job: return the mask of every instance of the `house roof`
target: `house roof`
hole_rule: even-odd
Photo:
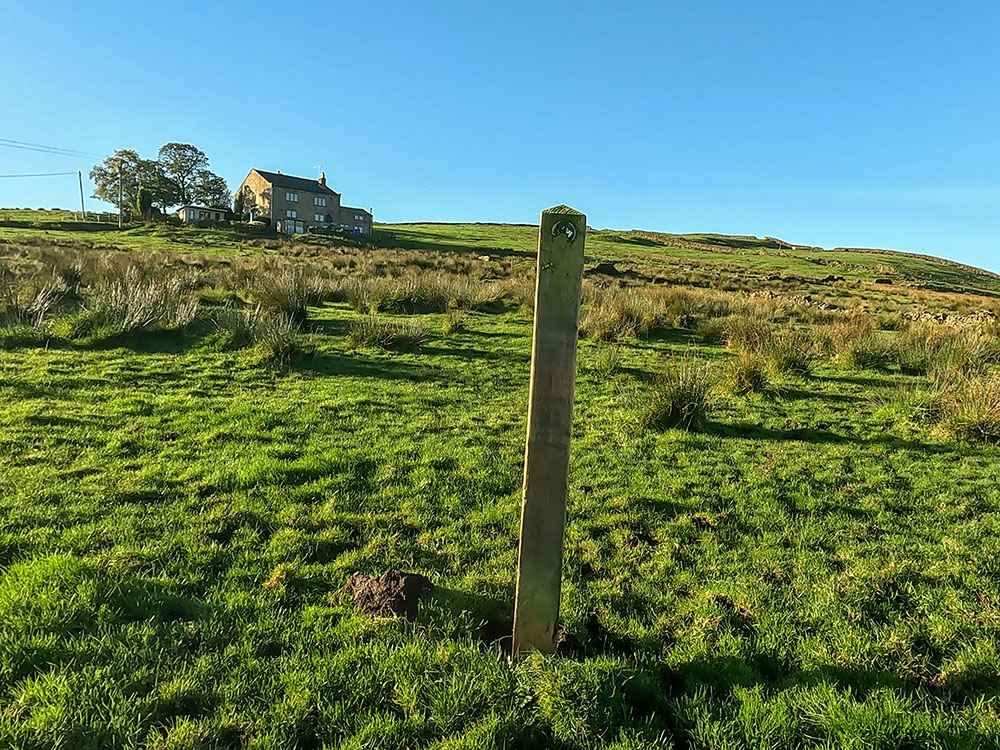
[[[318,180],[298,177],[280,173],[270,172],[258,169],[251,170],[256,172],[274,187],[286,188],[307,192],[336,195],[340,195],[327,186],[320,184]]]

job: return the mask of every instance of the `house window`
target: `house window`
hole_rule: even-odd
[[[314,206],[324,207],[327,205],[326,198],[322,197],[314,197]]]
[[[298,193],[294,192],[285,192],[285,198],[287,202],[299,202],[299,197]]]
[[[287,218],[297,218],[297,211],[293,209],[286,209],[285,212]]]
[[[322,214],[314,214],[314,221],[318,223],[324,223],[324,215]]]

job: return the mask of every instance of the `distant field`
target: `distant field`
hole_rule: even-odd
[[[531,333],[533,226],[380,225],[382,248],[355,248],[321,240],[247,237],[228,230],[157,227],[87,231],[0,228],[0,747],[35,748],[677,748],[983,748],[1000,746],[1000,414],[988,404],[1000,391],[1000,335],[993,319],[1000,278],[945,261],[861,251],[823,253],[751,239],[606,231],[590,233],[575,411],[561,625],[566,636],[561,654],[511,663],[504,648],[512,606]],[[436,584],[413,621],[360,613],[341,589],[352,572],[421,572]],[[709,410],[697,432],[668,427],[662,410],[671,375],[687,367],[707,373]],[[911,325],[901,314],[927,310],[984,316],[975,323]]]
[[[948,291],[971,293],[1000,294],[1000,275],[944,260],[887,251],[840,250],[830,251],[784,246],[756,238],[738,238],[715,235],[669,235],[660,233],[602,230],[588,232],[588,257],[618,259],[632,262],[652,272],[665,272],[678,264],[693,263],[727,275],[777,273],[801,276],[808,283],[831,275],[867,282],[884,277]],[[470,250],[480,252],[534,252],[537,231],[534,227],[494,224],[405,224],[401,225],[378,225],[381,230],[392,232],[401,247]]]

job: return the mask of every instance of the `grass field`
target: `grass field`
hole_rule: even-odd
[[[955,437],[935,404],[951,380],[910,373],[899,355],[865,359],[825,350],[803,376],[769,369],[765,386],[746,391],[731,384],[740,320],[831,341],[860,314],[895,316],[865,341],[903,342],[901,312],[995,309],[1000,279],[953,264],[902,255],[743,247],[739,238],[712,238],[716,251],[620,232],[588,236],[588,260],[612,260],[635,277],[589,276],[580,349],[561,620],[567,639],[561,655],[511,662],[502,648],[512,609],[531,326],[523,296],[536,229],[495,225],[401,225],[383,228],[400,249],[367,250],[236,237],[225,230],[147,229],[100,233],[0,228],[0,251],[10,288],[61,275],[75,284],[36,327],[42,334],[6,334],[0,370],[0,746],[27,748],[654,748],[980,748],[1000,746],[1000,453],[992,433]],[[222,345],[213,310],[268,304],[262,281],[284,268],[307,269],[327,284],[312,297],[292,355],[276,364],[260,348]],[[396,304],[367,289],[382,323],[397,323],[416,334],[405,352],[366,346],[358,326],[369,317],[343,280],[392,278],[394,257],[410,278],[463,276],[504,291],[482,305],[444,296],[446,306]],[[99,290],[126,263],[137,263],[146,279],[182,274],[198,310],[179,322],[82,329],[78,321],[111,305]],[[682,362],[698,362],[717,379],[702,430],[657,429],[638,418],[659,378]],[[422,572],[436,584],[413,621],[362,615],[340,589],[352,572]],[[597,312],[620,303],[618,284],[640,296],[689,288],[703,296],[655,327],[606,335]],[[707,334],[708,306],[725,304],[730,346]],[[791,298],[805,292],[851,309],[831,311]],[[977,352],[994,351],[995,329],[976,334]],[[993,367],[972,361],[970,378],[989,384]],[[777,299],[751,298],[743,289],[774,288]]]

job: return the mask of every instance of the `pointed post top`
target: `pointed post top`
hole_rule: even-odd
[[[551,214],[570,215],[583,216],[584,214],[570,207],[563,204],[547,209],[542,212],[544,214]]]

